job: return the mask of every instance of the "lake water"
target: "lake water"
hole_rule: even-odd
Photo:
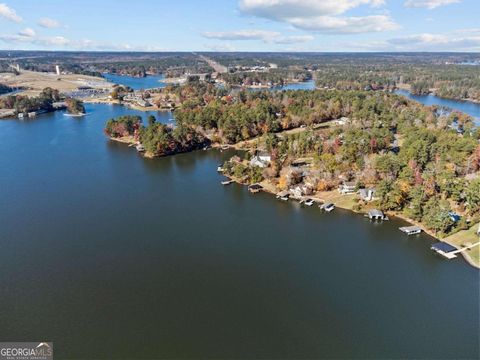
[[[315,80],[308,80],[308,81],[296,83],[290,83],[283,86],[278,86],[270,88],[250,88],[247,90],[252,91],[268,91],[289,90],[314,90],[315,88]]]
[[[143,78],[139,78],[135,77],[118,75],[116,74],[104,73],[103,76],[109,81],[113,83],[125,85],[130,87],[135,90],[147,89],[154,88],[160,88],[165,87],[165,83],[160,80],[164,80],[164,75],[160,74],[161,75],[149,75]]]
[[[233,153],[208,150],[151,160],[141,158],[133,148],[107,140],[102,132],[106,119],[125,114],[147,114],[119,106],[86,104],[87,116],[73,119],[58,112],[43,115],[33,120],[0,120],[0,289],[0,339],[20,341],[54,341],[56,358],[344,358],[479,358],[479,273],[460,258],[447,262],[428,250],[433,239],[426,235],[406,237],[397,229],[406,223],[396,219],[374,225],[360,215],[338,209],[327,215],[316,207],[304,208],[293,202],[281,202],[266,193],[253,195],[240,185],[221,186],[216,167]],[[172,114],[159,112],[159,121],[168,122]]]
[[[308,80],[308,81],[297,83],[292,83],[285,85],[281,87],[276,87],[272,89],[274,90],[314,90],[315,88],[315,80]]]
[[[419,102],[428,106],[435,105],[443,106],[466,113],[476,119],[476,123],[480,125],[480,104],[472,102],[449,99],[442,98],[431,94],[427,95],[413,95],[408,91],[399,89],[394,92]]]

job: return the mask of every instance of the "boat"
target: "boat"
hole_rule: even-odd
[[[233,183],[235,181],[231,180],[224,180],[226,181],[221,181],[221,184],[224,185],[229,185]]]
[[[304,203],[306,206],[310,206],[314,205],[315,201],[312,199],[306,199],[304,202]]]
[[[221,148],[221,150],[227,150],[231,147],[228,145],[222,145]]]
[[[222,166],[218,166],[217,168],[217,172],[223,172],[224,170]]]
[[[330,212],[334,210],[335,209],[335,205],[332,203],[326,203],[322,205],[321,204],[320,209],[321,209],[327,212]]]
[[[141,144],[137,144],[136,146],[136,150],[139,152],[145,152],[145,147]]]

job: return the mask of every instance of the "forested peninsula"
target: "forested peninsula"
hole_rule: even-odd
[[[129,116],[108,120],[105,133],[113,139],[136,143],[151,157],[167,155],[203,148],[209,145],[231,145],[247,150],[243,159],[237,156],[224,164],[225,174],[245,184],[262,183],[273,192],[300,187],[305,195],[313,196],[337,189],[346,183],[353,183],[356,189],[376,189],[373,203],[356,199],[350,207],[358,211],[374,205],[380,209],[393,212],[421,224],[433,234],[440,237],[468,227],[470,222],[478,222],[480,212],[480,132],[469,116],[458,112],[448,112],[435,106],[427,107],[398,95],[385,92],[334,90],[255,92],[241,91],[229,96],[211,84],[194,83],[169,89],[182,99],[181,106],[175,111],[176,125],[158,124],[152,116],[144,126],[140,117]],[[268,161],[262,165],[252,159],[260,152],[268,153]],[[451,214],[460,214],[457,221]]]

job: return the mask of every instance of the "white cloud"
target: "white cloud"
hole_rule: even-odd
[[[284,44],[288,44],[304,42],[309,41],[314,39],[314,37],[310,35],[305,35],[283,36],[279,32],[262,30],[247,29],[245,30],[232,31],[224,32],[206,32],[202,33],[202,36],[209,39],[226,40],[234,41],[241,40],[258,40],[267,43]]]
[[[47,47],[55,46],[56,47],[64,47],[71,44],[71,41],[62,36],[44,37],[36,36],[35,32],[31,33],[31,32],[27,30],[33,30],[28,28],[21,31],[17,34],[11,35],[0,35],[0,40],[1,40],[10,44],[32,44]]]
[[[36,32],[31,28],[26,28],[22,30],[18,33],[21,36],[30,37],[34,37],[36,36]]]
[[[371,15],[373,16],[355,17],[345,17],[323,16],[312,18],[290,18],[288,22],[300,29],[327,33],[340,34],[349,34],[373,32],[378,32],[398,29],[398,25],[388,16],[382,15]]]
[[[295,35],[293,36],[281,36],[273,40],[274,43],[279,44],[293,44],[302,43],[310,41],[314,39],[314,37],[310,35]]]
[[[92,50],[99,51],[103,50],[116,51],[166,51],[167,49],[155,46],[133,46],[129,44],[124,44],[104,43],[91,40],[88,39],[76,40],[69,39],[62,36],[43,36],[37,35],[33,29],[29,28],[25,28],[16,34],[0,34],[0,41],[8,43],[11,48],[25,49],[30,48],[55,50],[59,49],[80,50]]]
[[[376,7],[384,4],[384,0],[240,0],[239,5],[241,11],[256,16],[268,18],[275,20],[282,19],[287,19],[293,17],[313,17],[329,15],[339,15],[347,11],[362,5],[370,5]]]
[[[19,23],[22,21],[22,18],[16,14],[15,10],[9,7],[4,3],[0,3],[0,17]]]
[[[421,8],[434,9],[434,8],[442,6],[460,2],[460,0],[408,0],[405,2],[405,6],[411,8]]]
[[[341,15],[348,11],[363,5],[367,5],[371,7],[377,7],[385,4],[385,0],[269,0],[240,0],[239,7],[243,13],[276,21],[285,22],[292,25],[297,28],[310,31],[341,34],[350,33],[360,33],[384,31],[397,29],[399,27],[388,14],[350,17]]]
[[[44,17],[46,18],[42,18],[38,21],[38,25],[45,28],[57,28],[61,25],[60,24],[57,20],[50,18],[48,18]]]
[[[230,40],[259,40],[268,41],[274,37],[279,36],[278,32],[259,30],[237,30],[239,31],[219,32],[206,32],[202,33],[202,36],[209,39]]]

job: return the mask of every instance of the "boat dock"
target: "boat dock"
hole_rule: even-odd
[[[373,209],[369,211],[368,212],[366,215],[370,220],[389,220],[387,216],[383,213],[383,211],[375,209]]]
[[[284,201],[288,201],[289,197],[289,192],[287,190],[283,190],[285,191],[282,191],[276,194],[276,198],[281,200]]]
[[[445,242],[439,242],[432,245],[431,248],[433,250],[438,254],[448,259],[452,259],[457,257],[457,254],[470,249],[478,245],[480,245],[480,240],[479,242],[460,248],[462,249],[457,249],[457,248]]]
[[[321,205],[318,207],[322,210],[327,211],[325,212],[330,212],[334,210],[335,209],[335,205],[332,203],[325,203]]]
[[[233,183],[235,181],[231,180],[224,180],[226,181],[221,181],[221,184],[224,185],[229,185]]]
[[[400,227],[399,230],[407,234],[408,235],[412,235],[421,233],[422,229],[420,227],[416,226],[409,226],[405,227]]]
[[[248,191],[252,193],[256,193],[264,189],[263,188],[260,184],[253,184],[248,186]]]

